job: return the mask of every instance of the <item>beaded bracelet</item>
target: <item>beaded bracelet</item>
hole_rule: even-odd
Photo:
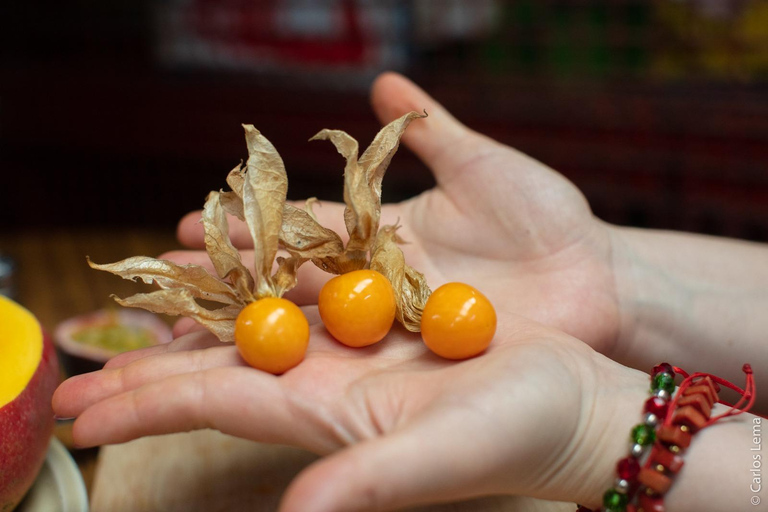
[[[653,368],[651,375],[651,397],[643,404],[644,421],[633,428],[630,436],[632,443],[630,454],[617,463],[617,478],[614,486],[605,492],[601,512],[664,512],[663,498],[671,486],[673,478],[683,466],[682,453],[689,447],[693,434],[723,418],[743,413],[751,408],[755,399],[753,374],[750,364],[745,364],[742,369],[747,376],[744,390],[725,380],[710,374],[702,373],[687,374],[684,370],[666,363],[661,363]],[[739,401],[732,405],[719,400],[720,384],[735,391],[740,395]],[[714,403],[723,403],[731,407],[728,411],[712,418],[711,413]],[[683,380],[675,394],[675,374],[683,376]],[[580,506],[576,512],[593,512],[586,507]]]

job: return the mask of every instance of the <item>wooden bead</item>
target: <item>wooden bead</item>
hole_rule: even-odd
[[[672,423],[676,425],[685,425],[689,427],[693,433],[695,433],[706,425],[707,419],[695,408],[689,405],[676,410],[672,419]]]
[[[714,389],[710,380],[708,385],[706,382],[700,384],[700,382],[685,389],[682,396],[688,396],[696,394],[700,394],[704,395],[711,408],[717,401],[718,397]]]
[[[710,376],[705,376],[695,382],[696,385],[706,385],[710,387],[717,399],[720,390],[720,386],[712,380]]]
[[[663,494],[668,491],[672,483],[671,479],[669,477],[653,468],[642,468],[638,476],[638,481],[645,486],[653,491],[657,494]]]
[[[665,508],[663,502],[663,497],[659,496],[650,496],[642,492],[639,496],[638,503],[639,507],[638,512],[665,512]]]
[[[692,435],[690,431],[683,430],[677,425],[662,425],[656,432],[658,439],[668,444],[679,446],[680,448],[685,449],[690,445]]]
[[[711,407],[707,399],[701,394],[694,394],[692,395],[686,395],[679,398],[677,402],[678,407],[691,406],[695,407],[706,419],[709,419],[711,415]]]
[[[684,464],[683,458],[680,456],[673,453],[669,450],[665,448],[661,448],[657,446],[654,450],[651,456],[651,462],[652,466],[661,465],[668,471],[674,474],[678,473]]]

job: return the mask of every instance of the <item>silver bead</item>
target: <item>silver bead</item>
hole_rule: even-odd
[[[665,401],[668,401],[671,397],[670,393],[667,391],[663,389],[659,389],[654,392],[654,396],[659,398]]]
[[[645,451],[645,447],[643,445],[639,444],[633,444],[630,452],[632,456],[636,458],[641,456],[644,452]]]
[[[659,422],[659,418],[656,415],[652,413],[648,413],[645,417],[645,424],[649,426],[653,427],[657,426]]]
[[[625,494],[629,491],[630,485],[629,481],[625,480],[626,479],[617,478],[614,486],[615,490],[623,494]]]

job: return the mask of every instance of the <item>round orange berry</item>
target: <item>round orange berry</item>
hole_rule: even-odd
[[[274,374],[281,374],[294,367],[302,361],[307,350],[309,339],[309,324],[301,309],[293,303],[283,298],[270,297],[251,302],[238,315],[235,326],[235,343],[242,358],[252,367]]]
[[[484,295],[469,285],[454,282],[446,284],[433,291],[424,308],[421,321],[421,332],[422,338],[429,349],[440,356],[450,359],[465,359],[476,355],[484,351],[492,341],[496,329],[497,319],[494,307]]]
[[[319,313],[327,329],[334,338],[349,347],[361,347],[370,345],[383,339],[389,331],[395,318],[396,304],[394,292],[388,279],[378,272],[371,270],[357,270],[336,277],[328,281],[321,290],[318,300]]]

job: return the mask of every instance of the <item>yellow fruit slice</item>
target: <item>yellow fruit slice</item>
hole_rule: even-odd
[[[42,358],[43,346],[43,336],[41,328],[37,320],[32,313],[7,298],[0,296],[0,408],[14,400],[25,388],[33,376]]]

